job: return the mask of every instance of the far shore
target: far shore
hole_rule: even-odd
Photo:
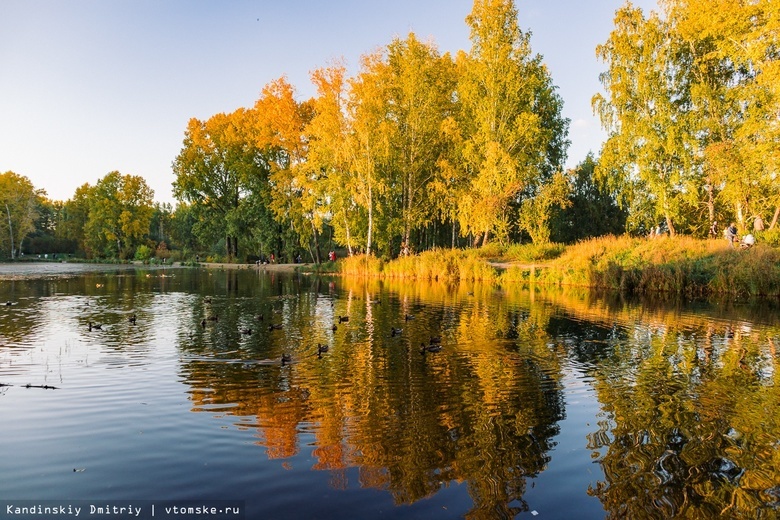
[[[294,264],[284,263],[250,264],[234,263],[213,263],[201,262],[199,265],[206,268],[213,269],[250,269],[269,272],[294,272],[296,268],[309,265],[305,263]]]

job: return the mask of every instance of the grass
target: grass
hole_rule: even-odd
[[[662,237],[654,239],[623,237],[603,237],[582,242],[570,247],[541,274],[536,282],[561,285],[580,285],[622,291],[628,293],[646,294],[662,292],[689,295],[726,294],[768,296],[780,296],[780,250],[761,244],[747,250],[733,249],[722,240],[701,240],[688,237]]]
[[[444,282],[479,281],[500,284],[542,284],[556,286],[580,286],[619,291],[630,294],[666,293],[691,296],[726,295],[780,296],[780,250],[761,243],[748,250],[731,249],[723,240],[701,240],[683,236],[649,239],[624,236],[608,236],[588,240],[566,247],[559,244],[502,246],[494,244],[478,249],[437,249],[387,262],[363,255],[346,258],[337,262],[341,274],[353,276],[446,281]]]

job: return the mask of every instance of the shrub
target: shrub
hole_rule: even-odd
[[[152,255],[152,249],[145,245],[139,245],[135,252],[134,258],[139,261],[148,262]]]

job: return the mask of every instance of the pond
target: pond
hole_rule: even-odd
[[[63,267],[0,265],[0,309],[0,491],[1,519],[9,507],[76,503],[82,507],[138,505],[142,518],[151,517],[149,505],[172,504],[215,503],[224,514],[208,518],[548,518],[775,518],[780,510],[780,392],[776,386],[780,332],[776,302],[640,303],[574,289],[539,290],[517,287],[327,278],[243,269],[94,267],[59,264]]]

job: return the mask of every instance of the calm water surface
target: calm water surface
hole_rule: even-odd
[[[776,305],[702,304],[696,306],[639,304],[572,291],[541,292],[505,287],[326,279],[243,270],[143,269],[48,264],[0,267],[0,308],[0,500],[244,500],[248,518],[310,519],[371,518],[776,518],[780,513],[780,393],[776,385],[780,336]],[[421,353],[433,341],[441,351]],[[101,330],[89,330],[89,322],[102,324]]]

